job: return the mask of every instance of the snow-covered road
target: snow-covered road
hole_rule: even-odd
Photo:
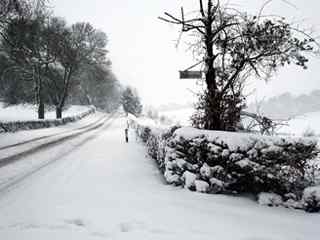
[[[29,240],[57,239],[61,240],[106,239],[153,239],[190,239],[199,240],[204,239],[229,240],[320,240],[320,215],[281,208],[271,208],[259,206],[256,202],[244,198],[196,193],[164,184],[161,175],[151,159],[146,157],[144,147],[135,141],[131,134],[129,145],[124,143],[125,118],[115,118],[97,129],[67,142],[28,156],[22,161],[18,161],[0,168],[0,177],[9,184],[0,189],[0,240]],[[2,178],[7,174],[16,171],[19,178]],[[25,176],[21,173],[22,169],[29,172]]]
[[[22,158],[33,153],[50,147],[55,144],[63,144],[64,142],[96,129],[103,125],[108,119],[113,117],[106,114],[99,113],[89,117],[85,120],[86,121],[82,120],[76,123],[71,123],[61,126],[53,128],[36,130],[32,131],[20,131],[17,133],[9,133],[1,135],[0,148],[0,167],[6,165]]]

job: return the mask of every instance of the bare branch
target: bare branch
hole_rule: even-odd
[[[186,32],[195,29],[202,34],[206,33],[201,29],[205,27],[204,26],[192,24],[194,22],[200,22],[201,24],[201,19],[194,19],[186,21],[182,20],[181,20],[166,12],[164,14],[169,17],[169,19],[162,17],[157,17],[161,20],[170,23],[180,25],[182,25],[183,29],[183,32]]]
[[[205,17],[205,15],[203,5],[203,1],[201,0],[199,0],[200,6],[200,12],[203,18]]]

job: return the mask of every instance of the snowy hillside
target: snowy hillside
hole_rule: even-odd
[[[296,95],[298,96],[292,94],[288,92],[282,94],[263,101],[249,104],[248,111],[254,112],[258,109],[263,114],[272,118],[278,118],[285,119],[289,117],[302,115],[311,112],[315,112],[320,111],[320,90],[315,90],[308,94]]]

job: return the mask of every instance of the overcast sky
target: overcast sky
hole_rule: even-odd
[[[182,5],[186,12],[198,9],[198,0],[89,0],[51,0],[51,4],[56,15],[63,17],[71,24],[77,21],[86,21],[91,23],[97,28],[107,33],[109,40],[108,46],[109,56],[113,63],[113,70],[122,83],[131,85],[137,88],[143,100],[146,105],[158,105],[172,102],[179,103],[193,102],[194,98],[190,90],[195,89],[195,80],[179,80],[178,71],[186,68],[193,63],[190,53],[185,52],[182,43],[177,50],[175,43],[179,36],[179,28],[162,22],[156,18],[166,11],[178,14]],[[307,93],[315,89],[320,89],[320,59],[312,59],[308,71],[293,66],[284,68],[266,85],[263,81],[250,83],[250,90],[256,89],[250,100],[277,95],[287,91],[297,94]],[[297,7],[292,7],[280,0],[275,0],[265,9],[266,13],[286,16],[289,21],[299,21],[304,26],[312,26],[316,32],[316,35],[320,35],[320,17],[318,13],[320,6],[320,0],[293,0],[289,2]],[[229,0],[239,8],[253,14],[258,12],[264,1],[258,0]]]

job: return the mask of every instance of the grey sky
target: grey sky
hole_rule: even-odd
[[[158,105],[162,103],[174,102],[183,103],[193,101],[192,94],[188,89],[193,89],[195,85],[195,80],[179,80],[178,75],[178,70],[184,69],[193,63],[190,53],[185,53],[183,47],[175,49],[175,41],[179,35],[179,28],[163,23],[156,18],[166,11],[178,13],[181,6],[185,6],[185,12],[198,9],[198,0],[89,0],[51,0],[51,4],[54,8],[55,14],[66,18],[69,23],[80,21],[88,21],[98,28],[106,32],[109,38],[108,48],[113,65],[114,72],[123,84],[129,84],[137,88],[145,103]],[[251,99],[273,96],[288,91],[296,94],[307,93],[314,89],[320,89],[320,59],[312,59],[308,70],[304,71],[296,67],[288,67],[283,69],[267,84],[260,82],[250,83],[250,89],[257,89]],[[265,12],[285,16],[291,21],[303,20],[302,26],[313,26],[316,32],[320,35],[320,17],[318,13],[320,6],[320,0],[290,0],[297,8],[291,7],[280,0],[274,0],[274,2],[266,8]],[[230,0],[241,9],[253,13],[258,12],[264,1],[258,0]]]

